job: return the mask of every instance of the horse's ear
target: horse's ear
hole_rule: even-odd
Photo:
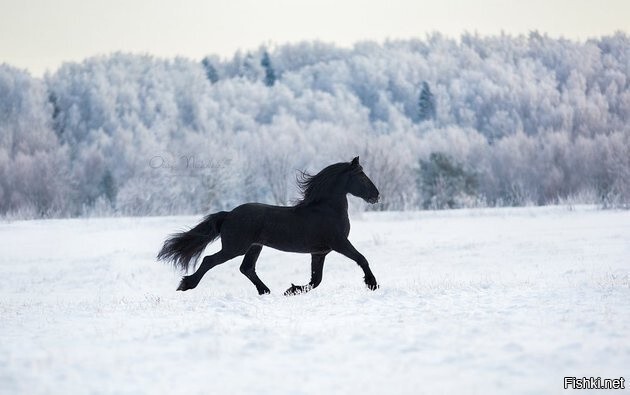
[[[351,165],[355,166],[359,165],[359,156],[356,157],[352,159],[354,160],[351,161]]]

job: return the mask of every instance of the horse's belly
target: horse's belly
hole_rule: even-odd
[[[317,232],[311,232],[307,229],[272,229],[263,232],[260,243],[266,246],[276,249],[288,252],[303,253],[313,253],[329,251],[330,249],[323,236]]]

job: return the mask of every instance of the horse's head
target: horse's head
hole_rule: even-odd
[[[359,163],[359,157],[355,157],[350,163],[350,170],[347,185],[347,192],[363,199],[367,202],[373,204],[378,202],[379,198],[379,191],[373,183],[364,172],[362,167]]]

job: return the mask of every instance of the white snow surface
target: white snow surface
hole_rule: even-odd
[[[461,210],[433,212],[363,213],[352,218],[351,242],[366,256],[381,287],[373,292],[364,288],[361,271],[355,263],[333,252],[327,257],[322,285],[309,293],[292,297],[282,296],[291,283],[306,284],[310,275],[310,256],[263,249],[257,265],[259,276],[272,289],[272,295],[258,296],[254,286],[238,271],[239,257],[209,271],[195,290],[176,292],[180,274],[154,258],[167,234],[195,225],[202,217],[118,218],[0,222],[0,394],[304,394],[337,393],[388,394],[556,394],[572,392],[563,389],[563,376],[621,378],[630,381],[630,211],[601,211],[591,207],[546,207],[538,208]],[[208,247],[207,253],[220,249],[220,241]]]

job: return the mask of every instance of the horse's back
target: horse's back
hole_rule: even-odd
[[[291,216],[290,212],[292,211],[293,207],[276,206],[262,203],[247,203],[239,206],[234,209],[228,214],[227,219],[237,222],[243,222],[247,225],[252,226],[259,226],[263,222],[271,218],[286,217]]]
[[[235,208],[228,213],[223,223],[221,231],[222,235],[230,235],[233,233],[243,238],[250,237],[257,238],[261,232],[264,225],[271,220],[278,219],[282,217],[288,217],[288,211],[292,208],[276,206],[260,203],[246,203]]]
[[[303,208],[278,206],[259,203],[247,203],[237,207],[226,216],[221,232],[222,243],[235,243],[241,246],[255,244],[260,244],[284,251],[308,253],[322,251],[329,249],[327,240],[333,232],[329,223],[336,222],[336,220]]]

